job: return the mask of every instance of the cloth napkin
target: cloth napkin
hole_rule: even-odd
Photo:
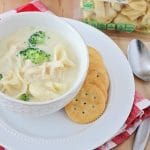
[[[113,138],[108,141],[104,144],[98,147],[96,150],[108,150],[113,148],[122,143],[132,135],[144,119],[150,117],[150,102],[148,99],[144,99],[138,92],[135,92],[135,96],[133,106],[129,116],[126,121],[124,125]],[[44,12],[48,11],[50,12],[46,6],[41,2],[39,0],[35,0],[14,10],[9,11],[4,13],[0,15],[0,20],[2,20],[11,15],[14,13],[17,13],[29,11],[39,11]],[[6,150],[4,147],[0,146],[0,150]]]

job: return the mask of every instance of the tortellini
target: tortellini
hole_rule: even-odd
[[[58,61],[59,62],[65,67],[73,67],[74,65],[74,64],[68,57],[64,46],[63,45],[59,45],[57,46],[56,46],[54,51],[55,51],[54,57],[54,61]]]
[[[145,14],[145,12],[143,11],[133,9],[129,7],[124,7],[121,12],[121,14],[125,15],[126,16],[131,20],[133,21],[137,19],[141,16]]]
[[[88,19],[93,18],[95,19],[95,13],[92,11],[83,11],[83,14],[84,18]]]
[[[15,71],[11,71],[7,73],[1,81],[0,84],[1,91],[9,95],[10,96],[16,97],[16,98],[21,94],[26,92],[27,91],[27,87],[28,83],[24,78],[23,80],[23,76],[21,72],[18,72],[20,71],[16,69]]]
[[[145,15],[142,19],[141,24],[144,26],[149,26],[150,28],[150,15],[146,14],[148,15]]]
[[[108,23],[112,21],[116,15],[117,15],[116,10],[113,9],[109,3],[104,3],[103,1],[95,0],[94,0],[95,6],[95,7],[94,11],[96,15],[96,19],[100,22],[103,22]]]
[[[146,30],[144,31],[149,31],[147,30],[148,28],[150,33],[150,0],[127,0],[126,3],[117,2],[117,0],[81,0],[81,2],[85,4],[87,1],[87,5],[89,2],[89,5],[85,6],[82,4],[83,15],[84,19],[87,19],[96,20],[97,22],[104,23],[126,23],[133,25],[138,29],[140,28],[144,30],[145,28]],[[91,7],[93,3],[94,6],[89,9],[90,5]],[[84,9],[84,7],[88,7],[88,10]]]
[[[118,16],[114,19],[114,23],[123,23],[132,24],[136,25],[136,22],[131,21],[127,16],[121,14],[117,15]]]
[[[57,97],[58,95],[59,94],[65,90],[66,89],[66,85],[61,83],[48,81],[49,80],[43,80],[35,82],[34,82],[29,85],[29,91],[31,94],[35,99],[36,100],[41,100],[50,99],[48,98],[52,99]]]
[[[134,10],[137,10],[141,12],[145,13],[146,9],[147,9],[147,5],[146,1],[142,0],[137,0],[139,1],[132,1],[128,3],[129,7]]]
[[[111,4],[112,8],[118,12],[121,11],[121,10],[123,6],[123,4],[115,3],[116,2],[111,2]]]

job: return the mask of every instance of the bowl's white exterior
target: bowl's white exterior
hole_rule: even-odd
[[[11,15],[12,16],[6,18],[1,22],[0,23],[0,39],[12,33],[18,29],[27,26],[34,26],[49,27],[51,30],[56,31],[62,34],[70,43],[72,47],[74,47],[76,55],[77,55],[79,63],[79,68],[78,77],[75,83],[71,89],[66,93],[62,96],[56,99],[56,100],[44,102],[25,102],[17,100],[14,99],[0,92],[0,106],[4,107],[9,110],[32,116],[40,116],[52,113],[57,111],[62,108],[68,103],[72,100],[72,99],[77,93],[81,87],[83,83],[87,73],[89,61],[87,48],[84,42],[76,30],[75,30],[68,24],[64,21],[59,18],[58,17],[46,12],[24,12],[26,13],[22,13]]]
[[[51,102],[43,104],[41,103],[37,105],[35,104],[30,105],[17,102],[18,101],[10,100],[10,98],[3,98],[5,97],[0,94],[0,106],[1,106],[10,111],[16,112],[18,113],[22,113],[24,115],[37,116],[41,116],[49,114],[57,111],[62,108],[77,94],[78,90],[82,84],[80,84],[77,89],[73,90],[72,93],[69,94],[62,99],[60,100],[58,100]]]

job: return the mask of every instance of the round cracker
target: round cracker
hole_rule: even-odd
[[[90,70],[88,73],[87,77],[85,81],[86,83],[90,83],[95,85],[101,89],[103,93],[107,96],[107,94],[108,90],[107,92],[109,85],[109,79],[106,71],[104,71],[106,70],[102,68],[100,69],[96,69],[98,70],[93,69],[95,70]]]
[[[106,98],[99,88],[96,86],[92,84],[85,84],[80,91],[78,95],[74,98],[72,102],[68,104],[65,108],[65,110],[69,118],[75,122],[82,124],[90,123],[90,122],[94,121],[104,112],[106,103]]]
[[[101,56],[97,51],[95,51],[97,50],[91,47],[88,48],[89,52],[89,71],[95,69],[100,68],[104,68],[104,65],[103,60]]]
[[[109,86],[109,79],[108,74],[106,70],[105,65],[104,65],[102,56],[97,52],[97,50],[91,47],[89,47],[89,58],[90,60],[89,69],[87,77],[85,81],[86,83],[90,83],[95,85],[100,88],[107,98],[107,94]]]
[[[95,60],[100,60],[98,61],[102,62],[102,58],[100,54],[99,54],[95,48],[88,46],[88,49],[90,57],[91,62],[95,62]]]

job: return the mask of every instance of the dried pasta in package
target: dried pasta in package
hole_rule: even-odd
[[[150,0],[81,0],[81,4],[80,2],[83,17],[83,21],[96,27],[99,29],[104,30],[115,30],[120,31],[131,32],[136,31],[146,33],[150,33]]]

